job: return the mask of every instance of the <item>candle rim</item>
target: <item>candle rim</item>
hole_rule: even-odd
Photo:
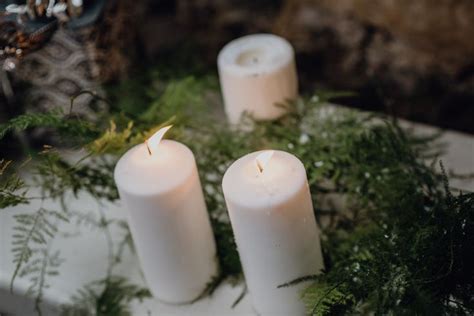
[[[218,55],[218,61],[219,71],[225,71],[240,76],[256,76],[276,72],[288,65],[294,63],[294,50],[292,46],[285,38],[269,33],[259,33],[255,34],[249,34],[233,40],[226,44],[221,50]],[[237,58],[242,52],[238,50],[239,45],[258,38],[261,38],[273,41],[279,45],[281,50],[289,54],[284,54],[284,58],[280,59],[277,63],[270,64],[258,64],[253,67],[244,66],[240,65],[235,62]]]
[[[195,170],[197,171],[197,167],[194,155],[190,148],[183,144],[177,141],[168,139],[162,139],[160,146],[171,146],[178,148],[179,152],[183,154],[182,160],[191,160],[193,162],[179,168],[173,168],[173,170],[179,170],[179,178],[172,182],[172,184],[166,187],[162,185],[149,185],[138,188],[135,184],[136,182],[141,183],[142,179],[156,177],[157,181],[151,182],[152,184],[158,181],[165,181],[170,184],[169,179],[163,179],[155,173],[158,169],[148,169],[137,172],[137,170],[148,168],[153,168],[154,164],[153,161],[159,161],[154,157],[149,155],[147,151],[145,143],[138,144],[129,149],[119,160],[116,165],[114,171],[114,179],[120,189],[137,196],[145,196],[166,194],[180,187],[193,176]],[[130,165],[139,153],[137,151],[143,151],[143,159],[146,163],[133,170],[133,166]],[[159,167],[164,169],[169,170],[169,167]],[[184,158],[185,154],[188,158]]]
[[[294,185],[282,195],[272,195],[266,194],[256,201],[248,202],[250,196],[242,196],[242,192],[237,193],[234,187],[236,182],[239,179],[229,179],[230,175],[236,172],[235,168],[239,168],[240,171],[246,166],[245,163],[254,163],[255,157],[259,154],[268,150],[262,150],[250,153],[249,153],[241,157],[232,163],[224,174],[222,181],[222,186],[225,198],[225,200],[252,210],[256,211],[266,207],[273,208],[296,196],[300,191],[303,186],[308,186],[306,171],[303,164],[299,158],[292,154],[281,150],[273,150],[274,152],[272,159],[278,159],[278,156],[282,156],[291,157],[297,170],[295,172],[296,174],[300,173],[302,177],[294,178]]]

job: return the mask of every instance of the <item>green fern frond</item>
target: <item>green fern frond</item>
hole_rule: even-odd
[[[188,77],[168,82],[156,99],[141,116],[141,119],[146,122],[150,122],[154,123],[168,120],[172,117],[176,116],[176,122],[181,122],[190,116],[194,116],[194,120],[202,110],[204,106],[205,97],[204,93],[209,83],[207,80],[199,80],[193,77]]]
[[[128,305],[132,300],[142,300],[151,296],[148,290],[130,283],[124,278],[120,276],[112,276],[102,280],[93,282],[80,289],[73,298],[72,304],[63,306],[61,315],[66,316],[80,316],[84,315],[93,316],[127,316],[131,315]]]
[[[112,119],[110,122],[110,127],[102,135],[91,143],[88,147],[89,151],[94,155],[113,154],[120,154],[130,146],[129,143],[130,136],[132,135],[133,122],[131,120],[123,131],[117,132],[117,128],[115,123]]]
[[[66,194],[86,192],[96,199],[115,201],[118,197],[113,178],[113,169],[120,154],[152,133],[159,123],[175,117],[171,137],[188,145],[195,154],[216,241],[221,270],[212,284],[212,288],[225,279],[239,280],[243,274],[221,188],[222,176],[232,162],[246,153],[266,148],[281,149],[292,153],[302,160],[307,172],[317,219],[327,216],[323,226],[322,239],[326,270],[315,278],[311,276],[285,284],[291,286],[298,281],[312,281],[311,285],[302,294],[311,315],[358,314],[432,314],[433,309],[441,314],[468,314],[473,312],[474,264],[471,257],[474,252],[474,197],[471,193],[456,195],[450,192],[447,177],[439,174],[424,159],[438,153],[440,148],[434,145],[437,135],[425,138],[414,137],[391,119],[339,108],[325,106],[325,102],[334,97],[344,97],[348,94],[319,93],[310,98],[301,98],[282,105],[289,109],[288,114],[275,121],[255,123],[253,131],[232,130],[222,118],[209,113],[214,103],[207,101],[220,99],[215,86],[210,89],[207,82],[198,78],[175,78],[167,83],[160,78],[149,77],[144,84],[134,84],[132,89],[121,89],[126,98],[117,96],[104,120],[116,122],[103,132],[96,126],[81,127],[82,121],[72,117],[59,121],[60,114],[43,114],[52,118],[30,115],[2,126],[0,136],[12,130],[45,125],[53,130],[94,136],[82,142],[87,152],[78,162],[71,162],[52,149],[42,152],[38,160],[36,184],[43,190],[42,197],[62,200]],[[78,291],[74,312],[83,311],[81,315],[128,314],[126,302],[142,295],[141,289],[128,287],[126,281],[107,278]],[[30,275],[35,286],[41,283],[38,273],[43,270],[44,248],[54,232],[52,228],[39,234],[29,233],[36,226],[34,217],[17,217],[16,231],[16,262],[22,270],[14,274]],[[67,217],[83,226],[99,228],[106,234],[109,245],[109,275],[131,239],[126,223],[108,220],[104,213],[97,217],[80,216],[67,212]],[[110,225],[120,225],[124,232],[117,248],[110,237]],[[342,211],[332,205],[327,206],[322,201],[332,195],[343,200]],[[22,247],[26,244],[36,244],[41,247]]]
[[[25,294],[34,298],[34,304],[35,310],[39,316],[42,315],[41,305],[43,301],[44,293],[45,289],[49,288],[50,284],[48,283],[49,277],[59,276],[59,267],[64,260],[60,257],[59,250],[52,253],[49,246],[35,251],[37,254],[37,258],[31,261],[21,269],[19,277],[29,276],[29,286]]]
[[[35,171],[36,181],[42,189],[45,196],[53,199],[62,197],[68,192],[72,192],[76,195],[81,191],[86,192],[98,199],[103,198],[112,201],[117,199],[118,195],[113,178],[113,173],[115,160],[111,159],[96,158],[92,157],[88,154],[75,163],[71,163],[65,159],[56,151],[52,150],[48,150],[41,154],[42,163],[38,165]]]
[[[14,231],[12,243],[13,262],[15,265],[14,271],[10,283],[10,291],[13,292],[15,279],[19,275],[23,276],[27,275],[31,272],[37,272],[32,267],[36,266],[35,256],[39,254],[47,245],[49,240],[54,238],[57,228],[58,221],[68,222],[68,218],[63,214],[57,211],[40,208],[35,213],[21,214],[14,215],[15,223],[13,230]],[[26,264],[31,263],[30,266]]]
[[[27,185],[15,172],[9,173],[7,169],[11,165],[12,161],[8,160],[0,159],[0,209],[8,207],[15,206],[21,204],[28,204],[30,200],[26,195],[27,193]]]
[[[322,316],[342,314],[350,308],[355,302],[354,297],[350,294],[344,293],[339,289],[339,285],[334,286],[324,283],[314,283],[305,289],[302,294],[302,299],[305,304],[308,316]]]
[[[89,139],[97,135],[97,130],[93,124],[88,121],[79,119],[72,117],[67,117],[59,110],[55,110],[48,113],[29,113],[18,116],[12,119],[7,123],[0,125],[0,139],[4,138],[6,134],[15,130],[20,131],[26,130],[33,127],[52,128],[58,131],[61,135],[75,137],[73,138],[81,137],[84,139]]]

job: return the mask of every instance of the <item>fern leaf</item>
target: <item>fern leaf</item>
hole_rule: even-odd
[[[8,174],[8,168],[12,165],[12,161],[3,159],[0,159],[0,209],[21,204],[28,204],[30,199],[26,196],[27,192],[27,187],[23,180],[16,174]]]
[[[15,232],[12,242],[13,263],[16,265],[10,283],[10,291],[13,292],[14,284],[16,277],[20,275],[23,276],[31,272],[35,272],[31,267],[39,263],[34,260],[30,262],[30,260],[35,253],[45,251],[41,247],[47,244],[48,240],[52,239],[57,230],[56,224],[53,224],[51,218],[57,219],[61,221],[65,220],[64,216],[58,217],[58,212],[40,208],[35,213],[29,214],[18,214],[13,216],[17,224],[13,229]],[[22,270],[23,266],[26,268]],[[26,264],[31,263],[31,265]]]
[[[315,282],[304,290],[302,294],[302,299],[305,304],[308,315],[315,316],[335,315],[337,311],[345,310],[353,304],[354,304],[354,296],[342,292],[338,289],[338,285],[334,286],[331,286],[325,283]]]
[[[98,134],[96,128],[89,122],[78,119],[68,118],[59,110],[55,110],[48,113],[29,113],[18,116],[12,119],[7,123],[0,125],[0,139],[4,138],[6,134],[14,130],[21,131],[34,127],[53,128],[57,130],[60,134],[72,136],[93,137]]]

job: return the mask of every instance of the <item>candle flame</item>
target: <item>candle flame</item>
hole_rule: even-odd
[[[152,155],[155,150],[156,150],[164,135],[172,126],[173,125],[169,125],[158,130],[158,131],[145,141],[146,146],[149,154]]]
[[[272,157],[274,153],[274,151],[272,150],[266,150],[258,155],[256,158],[256,164],[258,169],[260,173],[262,173],[270,160]]]

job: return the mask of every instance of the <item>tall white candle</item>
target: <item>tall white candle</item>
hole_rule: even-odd
[[[311,197],[304,167],[297,157],[282,151],[264,151],[249,154],[234,162],[225,173],[223,180],[223,190],[247,284],[256,311],[262,315],[305,315],[304,306],[300,299],[300,294],[303,284],[291,287],[277,288],[282,284],[304,276],[316,274],[323,268],[323,262],[319,237],[319,232],[314,216]]]
[[[289,99],[294,99],[297,95],[297,77],[295,65],[293,48],[285,39],[271,34],[256,34],[239,38],[227,44],[220,52],[218,58],[218,67],[221,87],[225,105],[225,109],[230,123],[238,123],[243,113],[247,111],[255,120],[270,120],[275,119],[285,113],[285,109],[276,105],[278,103],[283,103]]]
[[[121,157],[115,168],[115,179],[121,199],[128,211],[128,221],[141,265],[148,285],[153,295],[166,302],[175,303],[189,302],[198,297],[211,279],[217,272],[216,249],[194,157],[189,148],[179,142],[161,139],[166,129],[162,129],[146,143],[135,146]]]

